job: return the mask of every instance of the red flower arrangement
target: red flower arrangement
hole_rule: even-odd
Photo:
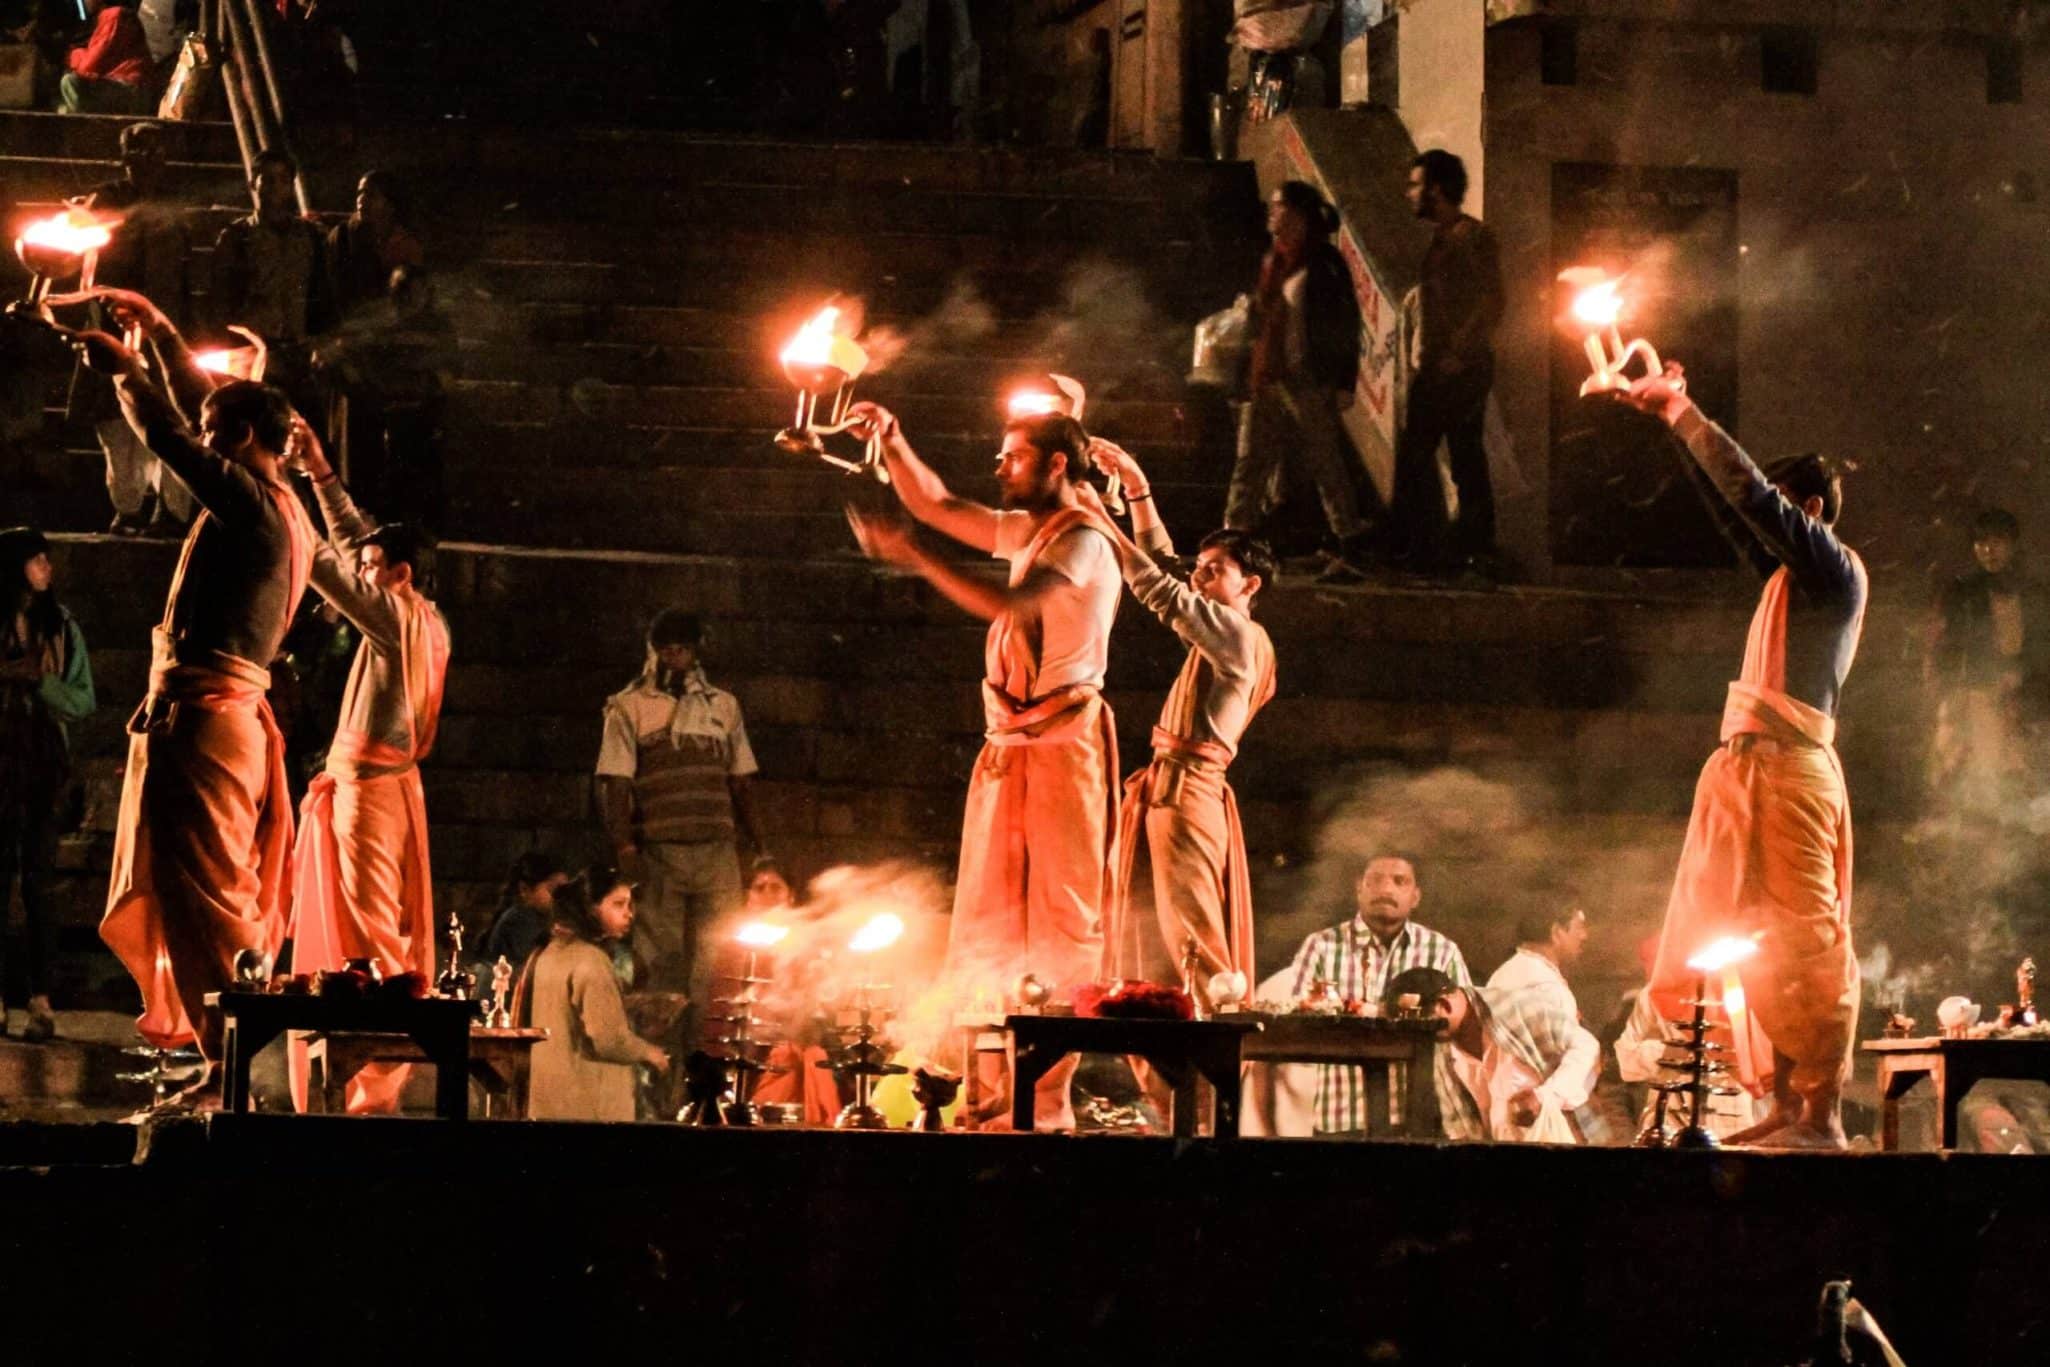
[[[1194,1004],[1190,997],[1178,987],[1146,982],[1119,981],[1106,987],[1101,984],[1085,984],[1076,988],[1072,996],[1077,1016],[1134,1019],[1189,1020],[1194,1018]]]

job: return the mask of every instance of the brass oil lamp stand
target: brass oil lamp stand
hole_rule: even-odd
[[[1726,1028],[1723,1022],[1707,1020],[1706,1010],[1711,1004],[1704,991],[1687,1004],[1693,1009],[1689,1019],[1670,1022],[1682,1037],[1666,1048],[1680,1057],[1661,1060],[1661,1069],[1675,1076],[1651,1084],[1658,1096],[1653,1118],[1636,1140],[1638,1147],[1667,1147],[1679,1149],[1720,1149],[1721,1141],[1707,1123],[1710,1096],[1737,1096],[1739,1089],[1717,1080],[1730,1072],[1729,1065],[1716,1057],[1728,1051],[1728,1045],[1708,1039],[1709,1032]],[[1669,1136],[1665,1132],[1665,1115],[1674,1098],[1683,1098],[1687,1107],[1687,1124]]]
[[[906,1067],[889,1061],[889,1049],[878,1041],[882,1028],[876,1022],[876,1016],[885,1009],[876,1005],[875,998],[889,990],[886,986],[865,984],[857,988],[855,1002],[856,1024],[842,1028],[847,1037],[829,1059],[816,1065],[853,1078],[855,1099],[843,1108],[834,1121],[835,1129],[888,1129],[887,1119],[872,1105],[876,1079],[907,1073]]]

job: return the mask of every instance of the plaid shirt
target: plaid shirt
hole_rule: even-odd
[[[1498,971],[1490,985],[1471,994],[1480,1015],[1488,1052],[1499,1051],[1515,1062],[1518,1078],[1534,1088],[1541,1102],[1550,1100],[1575,1119],[1588,1100],[1599,1069],[1599,1046],[1593,1035],[1580,1025],[1572,996],[1554,967],[1547,977],[1511,960],[1520,971],[1507,975]],[[1494,1096],[1475,1096],[1453,1066],[1454,1045],[1440,1044],[1434,1077],[1445,1135],[1454,1140],[1520,1139],[1519,1133],[1495,1133]]]
[[[1305,940],[1295,959],[1291,997],[1302,1000],[1317,980],[1329,981],[1340,998],[1379,1002],[1390,980],[1407,969],[1426,967],[1444,971],[1458,986],[1472,985],[1461,951],[1450,939],[1411,920],[1385,948],[1373,937],[1363,918],[1357,915],[1346,923],[1315,933]],[[1319,1067],[1315,1101],[1315,1127],[1318,1134],[1365,1131],[1369,1116],[1362,1068],[1328,1065]]]

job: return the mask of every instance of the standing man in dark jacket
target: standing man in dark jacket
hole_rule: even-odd
[[[1291,450],[1315,487],[1337,551],[1325,573],[1353,577],[1352,563],[1363,549],[1367,525],[1361,515],[1340,414],[1353,403],[1359,365],[1360,313],[1349,270],[1330,238],[1338,223],[1337,212],[1312,185],[1290,180],[1277,189],[1269,201],[1268,227],[1273,243],[1262,264],[1252,315],[1254,341],[1247,403],[1241,409],[1237,457],[1227,497],[1225,527],[1254,533],[1282,502],[1283,454]]]
[[[1495,508],[1483,439],[1486,404],[1493,378],[1492,336],[1504,309],[1496,239],[1480,221],[1461,211],[1469,179],[1461,159],[1436,148],[1417,157],[1410,170],[1407,195],[1418,216],[1435,226],[1420,272],[1420,334],[1417,365],[1408,390],[1404,427],[1398,446],[1391,507],[1393,557],[1406,567],[1427,572],[1452,567],[1488,568],[1495,551]],[[1447,513],[1435,463],[1439,442],[1448,446],[1452,479],[1458,493],[1458,516],[1447,537]]]

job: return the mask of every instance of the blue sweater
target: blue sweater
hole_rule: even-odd
[[[1692,457],[1687,470],[1722,532],[1745,562],[1765,578],[1784,565],[1791,577],[1785,645],[1786,693],[1834,717],[1859,644],[1869,585],[1863,561],[1840,540],[1831,526],[1809,517],[1768,481],[1759,466],[1724,430],[1691,407],[1673,427]]]

